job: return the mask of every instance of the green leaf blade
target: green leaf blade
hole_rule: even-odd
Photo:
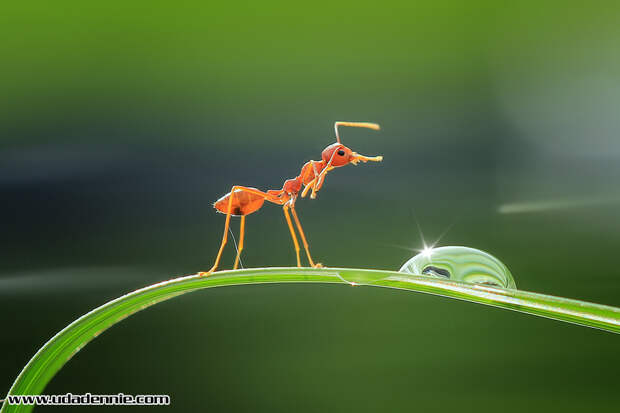
[[[67,362],[72,357],[89,342],[110,327],[139,311],[161,302],[186,293],[207,288],[249,284],[282,283],[330,283],[391,288],[431,294],[473,302],[572,323],[620,334],[620,308],[517,290],[497,288],[413,275],[390,271],[335,268],[265,268],[218,272],[209,277],[189,276],[176,278],[149,286],[124,295],[97,308],[79,318],[50,339],[33,357],[18,376],[8,395],[41,394],[47,384]],[[20,405],[9,406],[6,400],[0,412],[30,412],[34,406]]]

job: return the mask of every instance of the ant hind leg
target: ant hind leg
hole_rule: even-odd
[[[232,209],[234,194],[238,190],[256,195],[262,196],[265,200],[276,203],[280,202],[274,194],[269,194],[256,189],[237,185],[234,185],[229,194],[228,204],[226,208],[226,218],[224,231],[221,244],[214,264],[209,271],[203,272],[198,272],[198,276],[208,276],[217,270],[225,246],[227,242],[230,225],[230,218],[232,214]],[[237,262],[239,259],[243,245],[245,221],[245,216],[241,216],[240,244],[235,264],[235,268],[238,266]]]
[[[238,269],[238,265],[240,260],[241,253],[243,249],[244,245],[245,222],[245,215],[243,215],[242,217],[241,215],[240,230],[240,236],[237,253],[233,269],[235,270]]]

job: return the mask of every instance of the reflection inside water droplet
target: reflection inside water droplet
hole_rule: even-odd
[[[462,282],[507,288],[516,289],[514,278],[506,266],[499,260],[486,252],[473,248],[458,246],[447,246],[426,250],[410,259],[401,267],[400,272]]]
[[[422,274],[424,275],[428,275],[442,277],[450,279],[451,277],[450,271],[449,271],[445,269],[429,265],[422,270]]]

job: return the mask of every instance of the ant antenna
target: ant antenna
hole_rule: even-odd
[[[340,121],[336,121],[334,125],[336,135],[337,143],[341,143],[339,135],[338,127],[340,126],[355,127],[359,127],[371,129],[376,130],[380,130],[380,125],[376,124],[377,123],[363,122],[354,122]]]

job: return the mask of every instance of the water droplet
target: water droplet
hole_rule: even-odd
[[[429,249],[426,249],[406,262],[399,271],[406,273],[469,283],[516,289],[514,278],[506,266],[497,258],[483,251],[473,248],[458,246],[448,246]]]

